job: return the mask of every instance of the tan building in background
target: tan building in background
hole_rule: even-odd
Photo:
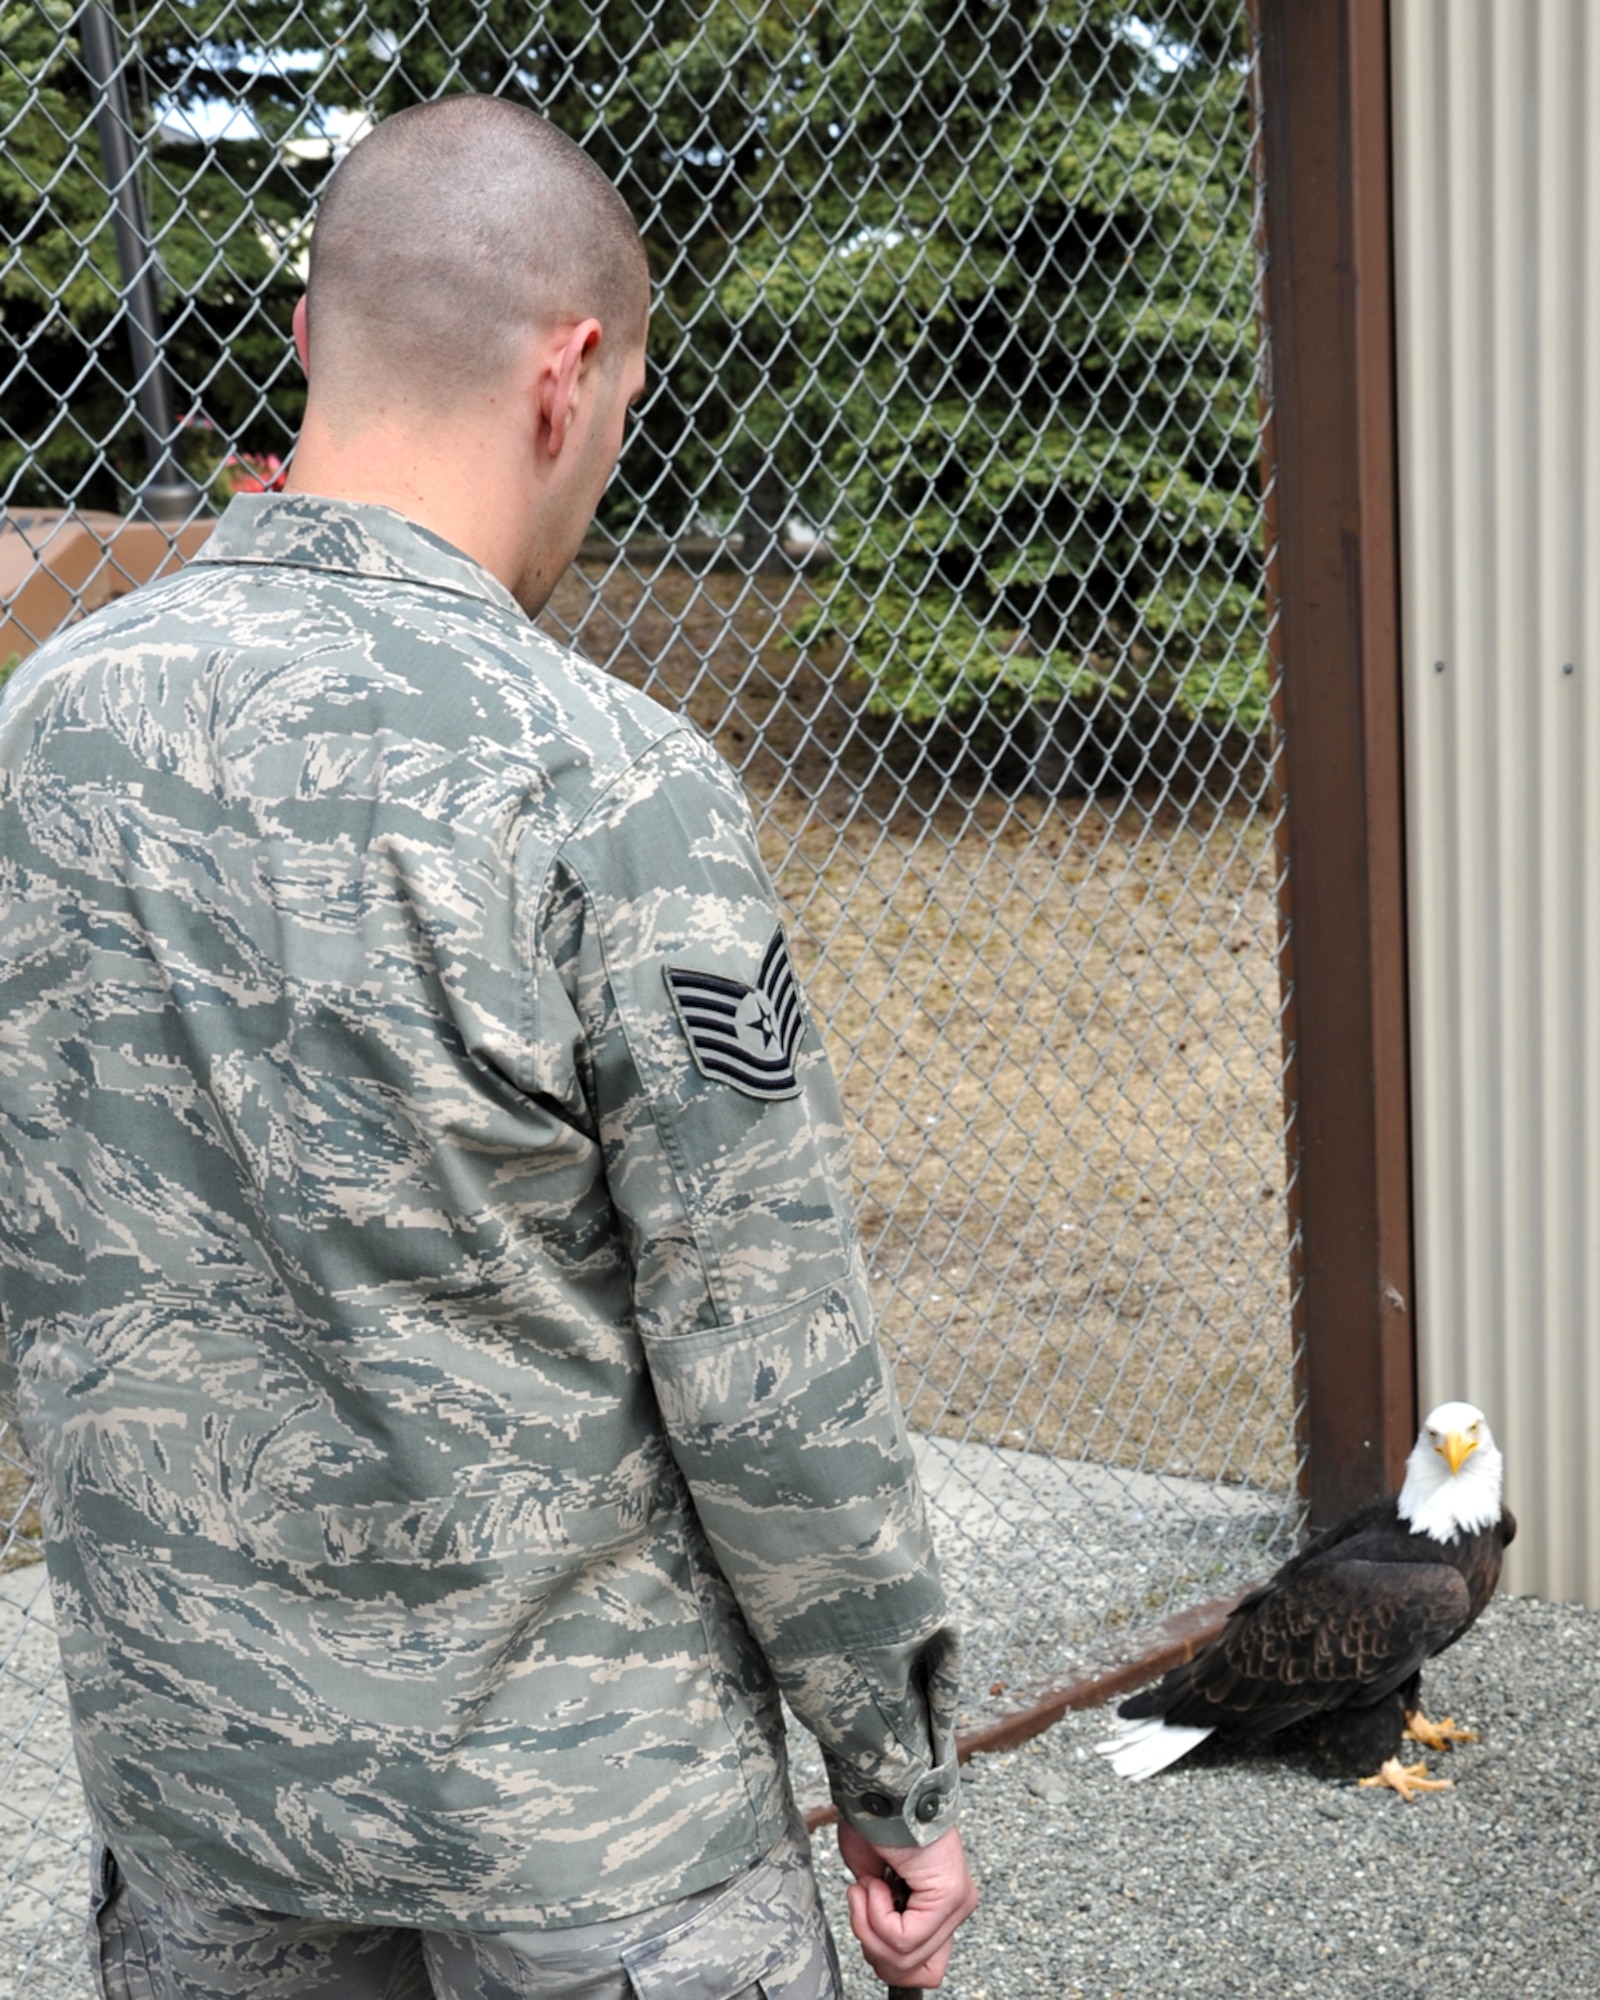
[[[1391,9],[1396,341],[1418,1384],[1421,1404],[1460,1395],[1482,1404],[1506,1453],[1508,1497],[1523,1527],[1506,1572],[1512,1590],[1600,1605],[1600,869],[1600,11],[1591,0],[1394,0]]]
[[[172,531],[152,521],[131,520],[112,513],[26,508],[0,512],[0,667],[27,654],[59,628],[162,574],[195,552],[212,530],[209,518]]]

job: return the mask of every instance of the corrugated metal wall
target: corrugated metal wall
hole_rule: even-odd
[[[1600,1605],[1600,665],[1600,7],[1592,0],[1393,0],[1394,142],[1411,997],[1421,1402],[1462,1394],[1484,1406],[1506,1454],[1509,1496],[1523,1526],[1509,1587]]]

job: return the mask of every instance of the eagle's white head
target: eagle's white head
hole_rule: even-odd
[[[1494,1524],[1501,1520],[1503,1461],[1483,1413],[1468,1402],[1450,1401],[1436,1407],[1426,1418],[1407,1462],[1405,1479],[1398,1500],[1398,1511],[1413,1529],[1445,1543],[1460,1531],[1471,1532]]]

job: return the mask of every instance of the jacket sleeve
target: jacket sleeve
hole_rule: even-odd
[[[846,1194],[847,1130],[826,1054],[794,980],[776,904],[742,795],[710,747],[685,731],[665,737],[610,790],[559,850],[535,899],[534,979],[557,982],[546,1004],[575,1012],[613,1201],[633,1264],[636,1322],[666,1432],[713,1550],[790,1706],[820,1742],[835,1803],[848,1822],[877,1845],[925,1845],[956,1823],[958,1782],[954,1730],[960,1640],[948,1616],[904,1419],[873,1329],[858,1238]]]

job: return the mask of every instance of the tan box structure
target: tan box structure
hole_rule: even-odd
[[[109,512],[56,509],[16,509],[0,512],[0,666],[26,655],[64,625],[182,564],[204,543],[215,523],[208,517],[181,527],[130,519]]]

